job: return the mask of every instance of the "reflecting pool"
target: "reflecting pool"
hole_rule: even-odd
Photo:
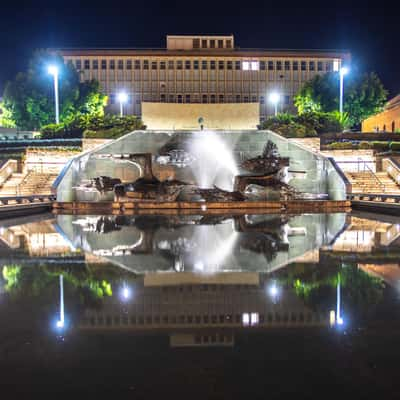
[[[141,398],[154,398],[168,393],[193,398],[239,398],[251,394],[254,398],[297,396],[317,398],[331,394],[394,398],[400,350],[400,257],[400,218],[359,213],[276,215],[239,214],[207,215],[43,215],[0,221],[0,387],[3,393],[23,394],[42,393],[88,393]]]

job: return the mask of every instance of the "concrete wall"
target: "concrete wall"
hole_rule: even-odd
[[[104,195],[94,192],[77,191],[74,187],[78,186],[83,180],[97,177],[102,175],[119,178],[123,181],[135,181],[140,175],[139,169],[132,163],[118,163],[111,159],[103,159],[96,157],[101,154],[142,153],[150,153],[156,156],[164,145],[172,143],[174,147],[187,148],[188,142],[194,139],[201,140],[202,135],[207,135],[207,132],[169,131],[135,131],[116,140],[76,157],[57,179],[57,201],[91,201],[112,200],[114,195],[110,192]],[[328,193],[331,200],[346,200],[346,191],[344,182],[328,158],[310,151],[303,147],[269,131],[253,130],[246,131],[222,131],[216,133],[232,155],[238,167],[245,160],[261,155],[264,147],[268,140],[274,141],[281,156],[290,158],[288,184],[302,192],[313,193]],[[199,167],[196,162],[184,167],[177,167],[173,165],[162,165],[153,160],[153,171],[163,179],[172,174],[174,178],[189,182],[197,183],[194,171]],[[215,173],[213,183],[221,187],[221,182],[228,180],[233,181],[227,170],[222,169]],[[240,173],[247,173],[239,168]]]
[[[187,129],[192,130],[200,129],[198,120],[201,116],[204,121],[204,129],[227,129],[231,130],[252,129],[256,129],[260,119],[259,110],[259,103],[196,104],[184,103],[186,104],[166,103],[154,103],[144,102],[142,105],[142,119],[147,128],[151,130],[183,130]]]

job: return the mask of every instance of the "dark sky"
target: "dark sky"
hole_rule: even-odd
[[[1,2],[0,15],[0,90],[2,91],[5,81],[13,77],[17,71],[24,69],[30,55],[35,48],[55,47],[165,47],[165,34],[234,34],[237,47],[332,49],[337,48],[349,49],[353,56],[352,71],[376,71],[392,96],[400,92],[400,53],[399,49],[400,27],[400,12],[383,0],[369,4],[368,0],[359,3],[351,0],[338,2],[325,0],[315,2],[282,0],[267,1],[250,0],[234,1],[204,0],[182,1],[152,0],[131,1],[111,0],[106,1],[76,0],[28,1],[6,0]]]

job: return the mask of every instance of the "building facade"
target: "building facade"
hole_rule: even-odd
[[[235,47],[234,36],[167,36],[167,49],[62,49],[58,50],[67,62],[72,62],[81,74],[81,80],[97,79],[109,99],[109,111],[119,113],[118,92],[125,92],[128,96],[128,100],[124,107],[124,113],[141,115],[143,102],[178,103],[259,103],[261,119],[274,113],[274,105],[268,101],[269,95],[274,92],[279,94],[280,101],[278,107],[278,111],[293,111],[293,98],[303,83],[317,75],[336,70],[350,59],[350,53],[337,51],[310,51],[245,49]]]
[[[390,133],[400,132],[400,94],[394,98],[387,103],[384,110],[380,113],[368,118],[362,122],[362,132],[392,132]]]

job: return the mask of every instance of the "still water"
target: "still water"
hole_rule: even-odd
[[[358,213],[336,214],[270,215],[121,216],[105,215],[57,215],[45,214],[0,222],[0,390],[16,397],[37,393],[80,393],[134,398],[152,398],[169,395],[196,398],[240,398],[250,395],[254,398],[281,398],[292,396],[314,398],[351,394],[361,398],[398,398],[400,342],[400,218]]]

